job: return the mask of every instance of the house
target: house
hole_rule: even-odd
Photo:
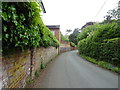
[[[58,41],[61,42],[60,35],[60,25],[46,25],[51,31]]]
[[[38,0],[36,1],[40,2],[40,6],[44,14],[45,12],[46,14],[46,11],[43,3],[42,0]]]

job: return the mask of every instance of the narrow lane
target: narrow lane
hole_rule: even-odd
[[[113,73],[109,71],[99,67],[85,60],[84,60],[78,56],[77,51],[71,51],[69,52],[63,53],[56,58],[53,62],[49,64],[51,65],[47,67],[47,70],[45,74],[40,83],[38,83],[37,87],[40,88],[118,88],[118,78],[117,74]]]

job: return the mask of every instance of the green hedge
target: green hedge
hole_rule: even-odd
[[[101,24],[100,23],[99,28],[98,27],[95,31],[91,30],[89,31],[92,31],[92,34],[87,36],[87,37],[79,41],[78,46],[79,52],[80,54],[94,58],[97,60],[100,60],[111,63],[117,66],[119,65],[120,67],[120,28],[118,24],[114,22],[113,23],[105,24]],[[80,36],[81,38],[82,36],[79,35],[82,35],[83,34],[78,35]]]
[[[84,39],[80,41],[79,41],[78,45],[79,53],[82,54],[83,54],[87,56],[93,57],[98,59],[99,57],[100,47],[100,43],[92,42],[90,41],[92,40],[88,40]]]
[[[86,38],[91,35],[92,35],[94,31],[98,29],[100,26],[100,24],[96,23],[97,24],[86,26],[83,30],[82,28],[82,32],[80,32],[80,33],[77,37],[78,41],[79,41]]]
[[[10,49],[20,49],[22,50],[30,48],[43,46],[44,47],[52,46],[57,47],[59,46],[59,42],[57,40],[50,31],[44,24],[42,21],[40,13],[41,11],[40,7],[38,2],[3,2],[2,5],[2,43],[3,53],[5,53]]]
[[[105,60],[105,61],[113,63],[115,65],[120,64],[120,38],[112,38],[114,39],[109,39],[105,40],[105,42],[101,44],[101,45],[100,49],[101,48],[100,54],[100,58],[101,60]]]

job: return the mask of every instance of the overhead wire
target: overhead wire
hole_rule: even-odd
[[[98,16],[100,12],[103,8],[105,5],[107,1],[108,0],[105,0],[101,7],[94,18],[93,19],[92,21],[94,21],[97,16]]]

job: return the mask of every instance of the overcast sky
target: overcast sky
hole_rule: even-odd
[[[43,14],[42,18],[45,25],[60,25],[60,29],[63,34],[65,34],[66,29],[70,29],[74,30],[76,28],[80,28],[85,24],[87,23],[85,22],[95,21],[99,22],[104,20],[104,17],[107,13],[107,11],[113,9],[117,7],[117,4],[119,0],[42,0],[44,4],[46,11],[47,12]],[[100,13],[99,11],[102,6],[105,6],[101,9]],[[99,13],[97,16],[98,11]]]

